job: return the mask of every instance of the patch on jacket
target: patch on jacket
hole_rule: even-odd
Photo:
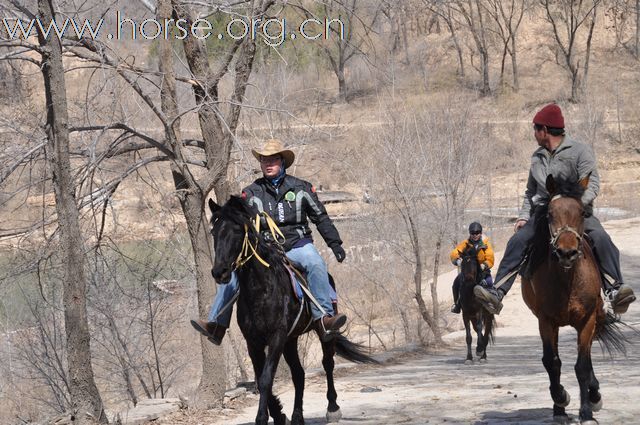
[[[284,223],[285,219],[284,205],[281,201],[277,206],[278,212],[278,219],[280,223]]]

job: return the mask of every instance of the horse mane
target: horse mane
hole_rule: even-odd
[[[250,224],[252,218],[257,214],[257,210],[253,208],[245,201],[240,197],[232,195],[226,203],[221,208],[218,213],[222,219],[241,225]]]
[[[545,259],[545,255],[549,248],[549,242],[551,238],[548,221],[549,205],[549,198],[545,202],[535,207],[534,215],[536,226],[534,237],[532,241],[529,253],[529,264],[525,271],[524,275],[532,275],[535,270]],[[585,190],[578,181],[560,176],[554,179],[555,185],[555,192],[549,195],[553,196],[559,196],[572,198],[580,201]]]

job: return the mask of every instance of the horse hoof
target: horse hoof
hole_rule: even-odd
[[[556,424],[567,425],[571,423],[569,418],[568,415],[554,415],[553,420],[554,424]]]
[[[591,420],[581,421],[580,420],[580,424],[583,425],[598,425],[598,421],[594,419],[589,419]]]
[[[340,420],[342,416],[341,410],[339,409],[333,412],[327,411],[326,416],[327,423],[338,423]]]
[[[569,393],[565,390],[563,388],[564,402],[562,403],[556,403],[554,400],[554,404],[557,406],[562,408],[567,407],[570,403],[570,397]]]
[[[473,364],[473,360],[472,360],[466,359],[468,360],[465,360],[464,364],[467,365],[471,365]]]
[[[483,364],[487,363],[487,359],[485,358],[483,358],[478,361],[482,364]]]
[[[593,412],[597,412],[598,411],[602,408],[603,403],[601,397],[599,401],[595,403],[591,402],[591,408]]]
[[[304,416],[303,418],[302,410],[300,409],[295,409],[292,415],[291,421],[291,425],[305,425]]]

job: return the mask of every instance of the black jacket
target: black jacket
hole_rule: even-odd
[[[268,180],[263,177],[258,179],[243,190],[242,196],[249,204],[266,213],[276,222],[285,237],[284,250],[288,251],[301,239],[305,238],[312,239],[312,233],[309,227],[307,218],[314,223],[327,244],[331,248],[342,244],[338,231],[329,217],[324,206],[319,200],[314,187],[308,182],[286,174],[284,179],[279,186],[277,191]]]

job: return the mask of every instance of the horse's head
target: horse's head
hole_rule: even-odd
[[[462,262],[461,263],[461,272],[465,281],[468,282],[477,282],[478,271],[479,265],[477,259],[477,251],[473,246],[469,245],[464,251],[461,255]]]
[[[577,182],[573,182],[556,179],[550,174],[546,181],[546,187],[550,195],[547,217],[553,252],[561,266],[566,269],[570,269],[578,258],[582,256],[581,244],[584,231],[584,209],[581,198],[589,182],[589,175]]]
[[[211,222],[211,233],[213,237],[215,254],[213,267],[211,272],[216,282],[223,284],[228,283],[231,277],[231,273],[238,267],[238,260],[241,256],[247,233],[252,230],[250,208],[240,197],[232,196],[223,207],[218,205],[212,200],[209,200],[209,207],[212,213]]]

